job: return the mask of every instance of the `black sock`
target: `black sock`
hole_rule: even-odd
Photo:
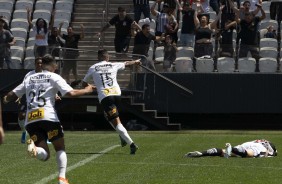
[[[223,152],[222,153],[222,149],[218,148],[212,148],[205,151],[200,152],[204,155],[201,156],[221,156]]]
[[[238,149],[233,147],[232,149],[232,153],[236,154],[237,155],[242,157],[246,157],[247,156],[247,152],[245,150],[240,152]]]

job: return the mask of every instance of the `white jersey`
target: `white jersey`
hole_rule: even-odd
[[[274,153],[274,151],[267,140],[253,140],[255,141],[246,142],[240,145],[234,147],[236,148],[244,150],[248,150],[249,149],[253,151],[254,155],[254,157],[265,157],[272,156]]]
[[[90,67],[86,75],[83,80],[85,82],[89,82],[90,78],[91,79],[93,80],[97,90],[98,94],[98,98],[100,102],[106,97],[109,96],[119,96],[121,95],[121,91],[119,86],[117,82],[117,72],[118,70],[122,70],[125,68],[125,64],[122,62],[115,62],[115,63],[104,61],[100,61],[102,62],[97,63]]]
[[[73,90],[73,88],[69,86],[63,78],[57,74],[48,71],[44,71],[40,73],[36,73],[26,76],[23,82],[12,91],[19,97],[26,94],[27,107],[25,126],[30,123],[36,122],[37,121],[46,120],[55,122],[59,122],[56,112],[54,108],[55,101],[55,97],[58,91],[64,96],[69,91]]]

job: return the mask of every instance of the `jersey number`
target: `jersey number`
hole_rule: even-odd
[[[44,91],[45,93],[45,90],[41,90],[37,91],[38,93],[37,95],[36,92],[32,91],[29,93],[29,96],[31,100],[28,106],[29,110],[30,109],[34,107],[32,104],[32,102],[33,104],[35,97],[38,102],[39,102],[38,107],[42,107],[45,106],[46,102],[46,101],[44,97],[40,96]]]
[[[110,73],[102,73],[104,74],[100,74],[101,79],[104,89],[106,86],[107,85],[109,87],[113,86],[113,80],[110,76]]]

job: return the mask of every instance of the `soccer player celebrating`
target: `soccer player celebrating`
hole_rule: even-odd
[[[83,80],[83,87],[89,84],[86,82],[93,78],[98,94],[98,98],[105,112],[107,119],[118,133],[121,138],[122,142],[122,146],[126,146],[123,141],[130,145],[130,154],[135,154],[138,148],[136,144],[132,140],[124,126],[123,126],[119,117],[118,109],[117,109],[120,101],[121,91],[118,83],[116,78],[118,70],[122,70],[127,66],[135,64],[140,64],[140,60],[129,61],[121,62],[114,62],[116,63],[109,62],[109,55],[107,50],[103,49],[98,51],[98,58],[99,62],[90,67],[86,75]]]
[[[84,89],[76,90],[69,86],[63,78],[54,72],[56,70],[57,66],[55,61],[51,55],[45,55],[42,59],[42,65],[43,71],[39,73],[35,73],[26,77],[22,83],[4,97],[3,103],[7,103],[13,101],[25,94],[26,94],[27,108],[25,122],[25,127],[31,138],[32,139],[27,140],[28,149],[27,150],[30,155],[42,161],[47,161],[50,156],[49,148],[46,142],[47,138],[53,145],[55,149],[59,174],[59,184],[69,184],[66,178],[67,156],[65,151],[64,134],[62,128],[54,108],[55,99],[58,91],[64,96],[68,96],[72,97],[84,95],[93,92],[94,88],[93,86],[89,85]]]
[[[260,140],[257,140],[246,142],[242,144],[232,147],[230,143],[226,143],[225,149],[217,148],[213,148],[200,152],[198,151],[190,152],[186,154],[185,153],[185,157],[195,157],[214,156],[225,156],[223,157],[228,158],[231,156],[235,156],[245,158],[255,158],[268,157],[272,157],[277,156],[277,150],[274,144],[267,140],[263,139],[258,139]]]

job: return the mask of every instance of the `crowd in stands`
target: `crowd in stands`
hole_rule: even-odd
[[[185,62],[190,67],[189,71],[201,71],[201,62],[210,63],[214,66],[211,72],[222,66],[221,57],[225,57],[233,64],[229,65],[235,70],[239,68],[238,63],[242,62],[254,64],[246,61],[255,58],[254,71],[260,71],[259,61],[268,61],[264,58],[277,58],[277,26],[277,21],[270,19],[270,1],[252,0],[180,0],[133,0],[133,7],[134,17],[130,16],[123,7],[118,7],[118,13],[96,34],[99,35],[111,26],[115,26],[116,30],[114,44],[116,53],[128,53],[131,37],[134,41],[133,55],[142,55],[147,56],[141,61],[155,71],[154,63],[162,63],[164,72],[174,71],[177,64]],[[52,0],[48,1],[40,0],[2,0],[0,4],[4,10],[0,10],[1,20],[5,20],[4,28],[10,32],[9,40],[1,40],[4,54],[0,62],[0,68],[28,68],[33,67],[34,59],[50,52],[54,57],[60,57],[58,47],[65,47],[74,49],[65,51],[64,58],[72,61],[70,66],[65,66],[63,73],[64,78],[69,82],[69,74],[71,70],[77,80],[76,61],[79,55],[77,50],[79,40],[84,38],[84,28],[82,24],[80,34],[75,34],[70,26],[74,0]]]

